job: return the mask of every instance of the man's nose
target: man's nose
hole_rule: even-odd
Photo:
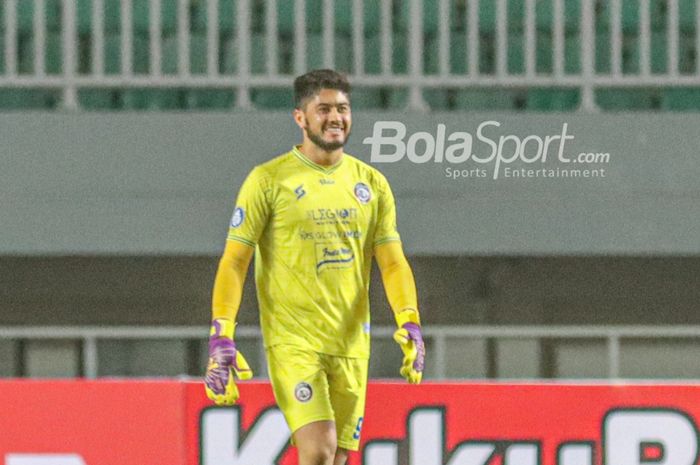
[[[328,115],[329,120],[334,121],[342,121],[342,117],[339,111],[335,108],[331,108]]]

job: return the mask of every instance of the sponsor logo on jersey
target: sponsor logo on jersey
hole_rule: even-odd
[[[337,269],[350,267],[355,258],[352,248],[345,244],[333,243],[316,243],[316,267],[317,271],[329,268]]]
[[[298,186],[294,191],[296,195],[296,199],[298,200],[302,198],[306,193],[306,192],[303,188],[303,184],[302,184]]]
[[[231,224],[230,224],[232,228],[236,228],[240,226],[244,221],[245,216],[245,212],[243,208],[241,207],[236,207],[233,214],[231,221]]]
[[[335,181],[331,179],[324,178],[320,178],[319,181],[321,185],[328,185],[335,184]]]
[[[303,403],[307,402],[312,399],[313,394],[313,390],[310,384],[303,382],[299,382],[296,387],[294,393],[295,397],[298,401]]]
[[[354,189],[354,193],[357,199],[363,204],[367,204],[371,199],[371,192],[369,187],[365,184],[360,182],[355,185]]]
[[[358,440],[360,439],[360,437],[363,421],[363,417],[359,417],[353,436],[353,439]]]

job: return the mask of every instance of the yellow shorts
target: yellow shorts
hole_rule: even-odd
[[[277,404],[283,413],[292,432],[312,422],[326,420],[335,421],[338,441],[338,447],[354,451],[359,449],[359,442],[365,406],[368,360],[327,355],[289,345],[278,345],[267,348],[267,357],[270,377]]]

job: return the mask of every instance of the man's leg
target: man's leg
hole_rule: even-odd
[[[293,439],[298,451],[299,465],[334,465],[338,463],[343,464],[346,462],[334,462],[337,450],[337,435],[334,421],[318,421],[305,425],[294,432]]]
[[[336,452],[335,457],[333,464],[334,465],[345,465],[347,461],[348,456],[348,452],[347,450],[342,448],[338,448]]]

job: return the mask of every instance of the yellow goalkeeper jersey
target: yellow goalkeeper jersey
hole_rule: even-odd
[[[266,347],[282,344],[290,344],[326,354],[357,358],[369,358],[369,292],[371,261],[374,246],[383,242],[398,240],[394,199],[388,181],[379,171],[345,153],[336,165],[324,167],[311,161],[296,147],[291,151],[254,168],[241,187],[230,225],[228,238],[256,247],[255,270],[257,292],[261,315],[261,326]]]

